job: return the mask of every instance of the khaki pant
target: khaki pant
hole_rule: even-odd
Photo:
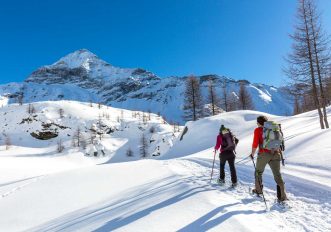
[[[273,174],[275,182],[277,183],[278,187],[277,193],[278,199],[283,201],[287,199],[284,182],[280,171],[280,167],[281,157],[279,152],[271,153],[272,152],[268,153],[259,153],[257,159],[256,167],[255,180],[255,186],[256,190],[258,193],[262,193],[263,183],[262,180],[262,175],[264,171],[267,164],[269,164]],[[262,186],[260,186],[260,182],[261,184]]]

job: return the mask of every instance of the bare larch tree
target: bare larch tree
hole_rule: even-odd
[[[222,97],[223,101],[224,109],[227,113],[229,110],[229,99],[227,87],[228,87],[227,84],[226,80],[224,79],[222,83]]]
[[[140,140],[140,154],[142,158],[146,158],[148,155],[148,142],[144,133],[143,132]]]
[[[184,104],[183,111],[184,109],[184,114],[183,118],[188,121],[191,120],[195,121],[203,117],[203,101],[202,97],[200,84],[199,80],[195,77],[191,76],[186,79],[186,80],[184,96]]]
[[[210,105],[210,109],[209,110],[211,114],[211,115],[215,115],[220,113],[220,111],[221,101],[216,92],[215,85],[212,79],[208,83],[208,97],[207,101]]]
[[[328,41],[325,35],[322,31],[320,20],[320,16],[317,12],[317,9],[314,1],[310,0],[298,0],[297,20],[294,32],[291,36],[293,42],[292,47],[292,51],[286,58],[288,65],[285,71],[290,80],[294,84],[299,84],[306,87],[302,95],[301,102],[305,105],[304,109],[308,109],[312,108],[307,105],[311,99],[313,102],[313,108],[318,111],[320,125],[321,129],[328,128],[329,127],[325,108],[327,103],[325,93],[323,79],[327,76],[327,72],[329,65],[329,54]]]
[[[250,94],[246,88],[245,84],[243,83],[241,83],[238,95],[238,101],[239,109],[244,110],[252,110],[254,109],[254,105]]]

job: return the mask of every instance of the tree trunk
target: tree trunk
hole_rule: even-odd
[[[306,39],[307,46],[309,57],[310,70],[311,80],[313,89],[313,96],[315,105],[317,108],[319,116],[320,121],[320,125],[321,129],[325,129],[323,121],[323,117],[322,112],[320,108],[320,105],[318,97],[316,84],[314,67],[313,65],[313,61],[311,48],[309,32],[307,19],[307,15],[305,3],[305,0],[302,1],[304,16]]]
[[[214,117],[215,113],[215,101],[214,97],[213,86],[210,86],[210,92],[211,98],[212,110],[212,114]]]
[[[196,104],[195,100],[196,102],[195,95],[195,90],[194,83],[195,82],[191,81],[192,93],[192,99],[193,115],[193,121],[196,121]]]
[[[229,111],[228,107],[229,109],[228,104],[228,97],[226,87],[226,80],[224,80],[223,84],[222,88],[223,86],[223,93],[224,103],[225,111],[227,112]]]
[[[325,96],[324,91],[321,74],[321,70],[320,66],[318,53],[316,39],[317,39],[315,31],[315,27],[314,27],[312,11],[310,2],[309,4],[308,2],[310,14],[310,19],[311,27],[313,35],[313,39],[314,43],[313,44],[314,48],[314,52],[316,64],[316,67],[318,76],[320,91],[322,105],[323,111],[323,115],[324,123],[326,128],[329,128],[329,125],[327,117],[326,106],[326,100]]]

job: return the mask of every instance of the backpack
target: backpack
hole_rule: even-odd
[[[233,151],[235,154],[236,152],[235,150],[237,145],[239,143],[239,139],[234,135],[233,134],[229,129],[224,129],[226,130],[222,130],[222,146],[224,151]]]
[[[272,152],[277,151],[283,151],[285,150],[284,141],[284,137],[283,133],[281,129],[281,124],[279,124],[273,121],[267,121],[264,123],[263,130],[263,136],[262,134],[263,141],[262,148],[265,149],[271,150]]]

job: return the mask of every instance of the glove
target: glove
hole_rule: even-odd
[[[250,154],[250,158],[253,160],[254,159],[254,155],[252,154]]]

